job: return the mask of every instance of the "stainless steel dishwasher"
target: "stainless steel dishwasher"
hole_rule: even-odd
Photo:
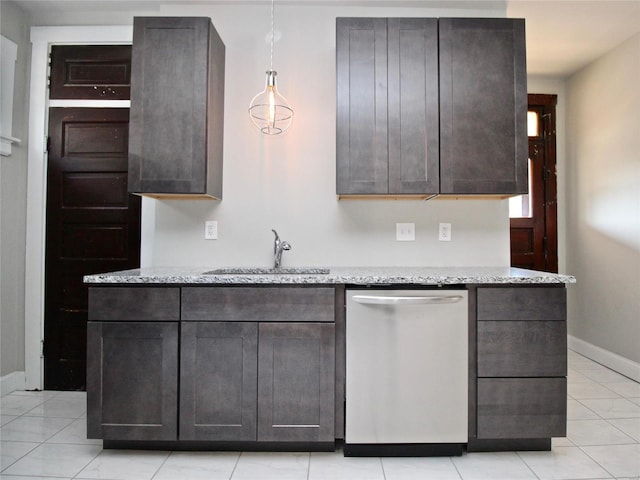
[[[348,289],[346,304],[346,415],[344,456],[392,455],[399,456],[460,455],[468,439],[468,296],[466,290],[437,288],[414,290]]]

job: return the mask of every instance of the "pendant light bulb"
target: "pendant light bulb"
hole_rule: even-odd
[[[275,135],[280,134],[286,131],[292,123],[293,115],[293,111],[285,97],[278,92],[276,85],[276,78],[277,72],[273,70],[269,70],[265,73],[267,74],[265,89],[254,97],[250,104],[249,111],[250,117],[254,125],[263,133],[269,135]]]
[[[271,0],[271,34],[270,57],[270,68],[266,72],[267,75],[265,89],[254,97],[250,104],[248,111],[252,122],[263,134],[270,135],[275,135],[283,133],[290,127],[293,117],[293,111],[285,97],[278,92],[276,85],[276,79],[277,73],[273,68],[273,55],[275,34],[274,23],[274,0]]]

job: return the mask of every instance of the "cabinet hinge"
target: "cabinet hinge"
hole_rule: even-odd
[[[44,153],[49,153],[50,145],[50,138],[49,136],[45,136],[44,139]]]
[[[45,356],[45,343],[43,338],[41,341],[41,351],[40,358],[44,358]]]

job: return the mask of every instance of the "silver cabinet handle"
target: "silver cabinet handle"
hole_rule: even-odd
[[[445,296],[441,295],[437,296],[388,296],[366,295],[355,295],[352,297],[355,302],[362,304],[397,305],[416,305],[439,304],[456,303],[462,300],[464,296],[458,295],[451,295]]]

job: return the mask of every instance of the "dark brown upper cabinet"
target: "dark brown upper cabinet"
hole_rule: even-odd
[[[337,194],[344,198],[355,196],[416,196],[426,198],[437,194],[510,195],[527,192],[527,157],[526,114],[527,106],[524,20],[505,19],[337,18]]]
[[[161,198],[172,198],[201,196],[222,199],[225,47],[209,17],[135,17],[133,36],[128,184],[130,192]]]
[[[527,101],[525,38],[525,26],[523,19],[439,19],[440,86],[440,194],[486,194],[509,195],[526,193],[528,188],[527,170],[528,142],[526,129]]]
[[[337,194],[342,195],[435,194],[439,191],[438,76],[438,19],[416,18],[396,19],[374,18],[337,18]]]

